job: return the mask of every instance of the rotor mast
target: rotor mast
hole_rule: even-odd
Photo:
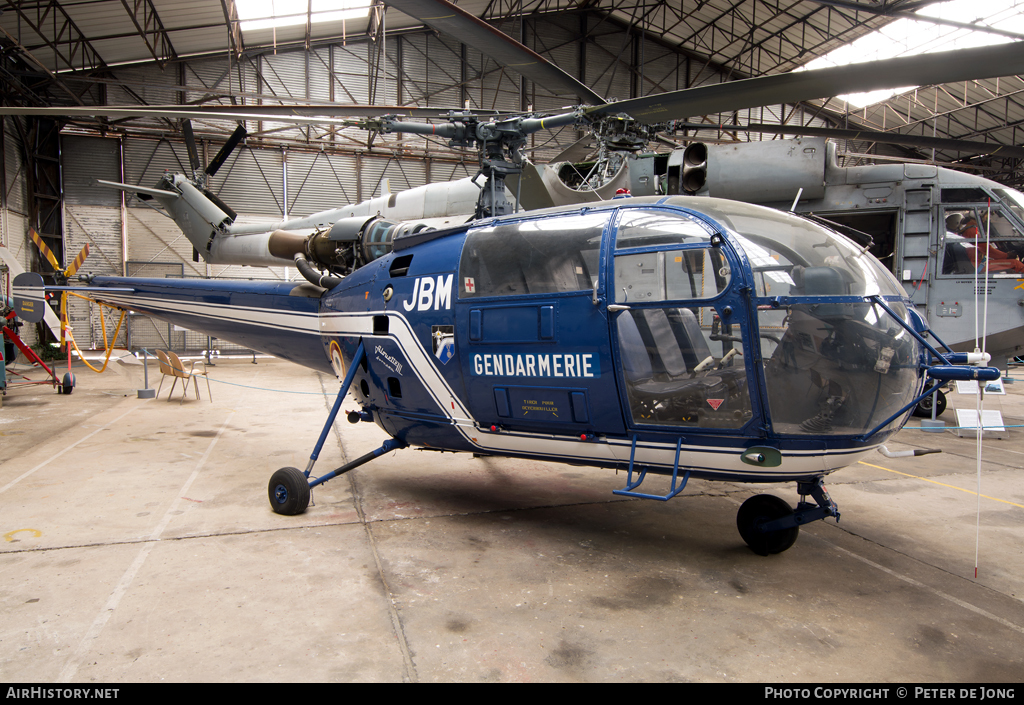
[[[385,115],[378,118],[352,121],[352,125],[384,134],[395,133],[430,135],[447,139],[449,147],[477,148],[479,152],[479,169],[476,177],[485,176],[473,217],[479,219],[513,213],[513,203],[505,196],[505,180],[508,175],[521,173],[526,158],[522,151],[529,135],[540,130],[553,129],[571,125],[589,127],[607,149],[617,151],[635,151],[643,148],[663,125],[644,125],[625,115],[600,115],[590,118],[582,106],[571,111],[552,116],[523,115],[500,120],[485,118],[466,112],[449,112],[446,124],[402,122],[396,115]]]

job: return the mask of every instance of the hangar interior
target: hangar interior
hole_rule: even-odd
[[[263,475],[250,487],[244,469],[269,462],[299,466],[338,389],[335,377],[256,358],[249,349],[132,312],[112,343],[117,348],[241,354],[241,362],[221,362],[212,401],[187,399],[146,420],[130,412],[139,370],[83,379],[62,429],[45,394],[18,393],[27,404],[4,404],[12,430],[0,450],[0,494],[11,493],[0,599],[8,617],[0,673],[14,681],[289,680],[307,671],[317,681],[932,681],[1020,682],[1024,637],[1019,571],[1024,568],[1024,497],[1019,488],[1021,398],[1011,383],[995,402],[1010,428],[987,457],[986,490],[973,489],[974,440],[905,430],[891,446],[902,451],[944,446],[940,460],[883,459],[840,481],[854,527],[839,532],[832,523],[804,530],[807,553],[769,564],[733,545],[731,516],[749,488],[735,483],[696,483],[666,505],[611,498],[609,480],[555,463],[389,454],[379,475],[335,482],[314,497],[326,510],[290,524],[267,510]],[[28,235],[33,228],[63,265],[90,246],[82,271],[97,275],[300,282],[294,268],[207,263],[172,220],[139,195],[96,185],[97,179],[153,188],[165,173],[191,173],[186,130],[193,130],[200,164],[209,164],[241,122],[248,134],[205,185],[244,222],[273,223],[479,172],[479,153],[429,135],[371,132],[343,121],[429,109],[482,113],[555,113],[589,102],[587,97],[537,79],[379,0],[310,0],[305,6],[222,0],[7,0],[0,10],[2,106],[30,110],[2,116],[0,242],[23,269],[52,280],[54,269]],[[918,51],[1017,42],[1024,38],[1024,3],[903,0],[462,0],[457,7],[531,50],[610,102],[830,65]],[[901,164],[947,167],[1019,189],[1024,185],[1024,83],[1018,75],[901,88],[881,97],[837,96],[686,116],[643,147],[662,156],[693,143],[725,146],[815,136],[830,139],[838,166]],[[567,152],[588,134],[570,125],[531,134],[522,152],[534,163],[593,158],[592,146]],[[68,317],[81,350],[103,348],[115,326],[95,305],[73,299]],[[347,462],[380,444],[375,436],[338,424],[325,451],[325,464]],[[250,111],[260,119],[89,114],[102,106]],[[344,620],[316,613],[303,628],[308,601],[351,602]],[[975,502],[988,567],[973,581]],[[99,443],[119,423],[142,450]],[[76,488],[50,476],[67,462],[88,482]],[[31,346],[52,339],[43,326],[24,325],[19,334]],[[103,498],[129,491],[123,517]],[[151,459],[169,454],[178,463],[150,467]],[[52,612],[28,613],[42,595]],[[906,263],[911,283],[928,272]],[[193,605],[168,593],[205,595]],[[0,286],[8,296],[14,274],[5,271]],[[63,115],[30,114],[36,108],[67,110]],[[332,581],[330,566],[344,566],[344,578]],[[47,513],[75,516],[62,527]],[[213,666],[212,653],[233,655]]]
[[[581,97],[531,81],[516,71],[382,3],[310,3],[306,11],[274,19],[258,3],[212,2],[12,2],[1,17],[5,106],[279,106],[298,105],[407,106],[480,111],[551,111],[581,103]],[[842,48],[864,60],[873,56],[865,42],[888,30],[884,43],[902,42],[908,51],[925,46],[954,47],[1012,40],[1016,3],[993,3],[984,31],[962,28],[965,7],[917,0],[876,2],[825,0],[708,2],[463,3],[459,6],[534,51],[611,101],[844,61]],[[27,271],[53,271],[26,234],[33,226],[61,262],[76,255],[87,242],[93,248],[84,271],[100,274],[151,276],[287,278],[289,268],[210,266],[196,258],[175,224],[137,196],[95,186],[96,179],[153,187],[165,171],[189,172],[182,120],[165,117],[50,117],[4,116],[1,242]],[[443,139],[407,134],[376,134],[336,124],[294,123],[242,120],[249,135],[209,183],[210,190],[244,218],[274,220],[308,214],[429,183],[473,176],[479,170],[475,151],[449,147]],[[1007,77],[916,87],[860,107],[837,97],[691,116],[647,147],[662,154],[691,142],[723,143],[781,139],[780,126],[862,130],[1013,145],[1023,142],[1019,77]],[[1019,156],[932,149],[860,140],[837,141],[839,164],[885,163],[892,159],[949,165],[1011,185],[1020,185]],[[208,340],[133,317],[119,342],[195,351],[207,348]],[[533,162],[547,163],[585,134],[570,126],[531,135],[525,152]],[[207,165],[239,123],[230,120],[196,119],[193,124],[202,163]],[[85,346],[102,345],[98,313],[75,301],[70,315]],[[37,331],[25,329],[26,340],[36,342]]]

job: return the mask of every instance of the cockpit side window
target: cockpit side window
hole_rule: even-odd
[[[716,296],[727,288],[732,275],[720,248],[695,248],[618,255],[615,259],[615,301],[619,303],[642,303],[656,301],[688,299],[708,299]]]
[[[594,289],[597,285],[601,238],[610,216],[606,213],[587,213],[493,225],[470,230],[464,245],[460,264],[459,285],[459,298],[561,293]]]
[[[618,303],[641,303],[672,300],[710,299],[727,289],[730,279],[730,271],[720,247],[710,247],[713,231],[702,223],[683,214],[652,210],[629,209],[621,211],[615,239],[615,289],[614,300]],[[644,253],[627,253],[622,250],[644,248]],[[652,251],[648,248],[667,248],[674,245],[682,247]]]
[[[725,324],[713,300],[728,289],[732,274],[722,245],[712,246],[713,230],[685,214],[632,208],[621,212],[616,235],[614,264],[614,302],[628,306],[616,315],[615,327],[624,384],[633,424],[728,429],[740,429],[753,418],[747,380],[741,327]]]
[[[752,416],[740,328],[723,322],[716,309],[711,307],[699,309],[678,305],[662,308],[645,307],[621,311],[615,321],[626,394],[634,424],[730,429],[742,428]],[[707,329],[701,326],[699,319],[714,320]]]

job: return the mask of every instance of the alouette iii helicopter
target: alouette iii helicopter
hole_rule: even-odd
[[[823,476],[866,456],[899,429],[922,397],[923,380],[996,379],[998,369],[959,365],[983,361],[979,356],[940,351],[927,340],[928,329],[898,282],[865,248],[801,216],[732,201],[678,197],[628,198],[485,219],[453,228],[425,231],[396,238],[390,252],[340,279],[311,272],[309,284],[90,277],[88,291],[97,300],[146,314],[345,378],[306,469],[282,468],[271,476],[268,491],[273,511],[290,515],[306,511],[312,488],[394,449],[407,447],[538,459],[629,470],[624,496],[667,500],[681,492],[690,477],[737,481],[796,482],[801,499],[796,509],[774,495],[758,494],[743,503],[736,519],[741,536],[755,552],[766,555],[791,547],[803,523],[840,514],[824,487]],[[344,399],[350,390],[361,407],[348,420],[374,422],[391,436],[380,448],[331,472],[313,477],[314,465]],[[39,276],[28,272],[15,279],[16,306],[40,311],[45,288]],[[648,473],[672,475],[671,488],[664,496],[637,491]]]
[[[295,262],[307,283],[84,277],[91,297],[343,377],[341,388],[305,470],[284,467],[272,475],[267,492],[274,512],[297,515],[308,507],[310,489],[392,450],[407,447],[538,459],[629,470],[624,496],[666,500],[678,494],[690,478],[797,483],[797,508],[769,494],[746,500],[736,517],[740,535],[754,551],[767,556],[792,546],[803,523],[840,514],[824,487],[823,477],[882,446],[926,395],[925,380],[998,379],[983,354],[954,353],[939,343],[897,279],[859,243],[802,216],[734,201],[676,195],[624,198],[514,213],[504,179],[521,172],[527,134],[563,125],[587,125],[611,145],[644,144],[673,117],[768,103],[787,102],[858,90],[1024,72],[1024,57],[1017,47],[1000,46],[734,82],[572,110],[553,116],[484,117],[455,113],[436,126],[402,121],[391,115],[358,122],[369,130],[437,133],[458,145],[479,146],[483,188],[471,186],[476,199],[470,222],[439,228],[427,222],[391,222],[366,214],[342,217],[309,237],[282,228],[258,240],[259,257]],[[391,436],[379,449],[317,478],[311,473],[343,401],[350,390],[361,407],[348,420],[376,423]],[[226,230],[231,214],[197,205],[195,184],[174,181],[151,195],[186,211],[198,227],[185,233],[204,257],[243,235]],[[40,309],[46,286],[30,272],[15,278],[15,302],[26,321]],[[638,492],[648,473],[672,476],[667,494]]]

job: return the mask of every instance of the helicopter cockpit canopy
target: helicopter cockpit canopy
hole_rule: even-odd
[[[919,349],[917,341],[878,304],[864,301],[864,297],[878,296],[909,325],[903,287],[880,262],[846,238],[814,222],[792,214],[732,203],[727,205],[701,209],[732,229],[750,264],[754,280],[759,342],[763,361],[771,426],[776,433],[791,434],[860,435],[872,429],[910,402],[915,396]]]

